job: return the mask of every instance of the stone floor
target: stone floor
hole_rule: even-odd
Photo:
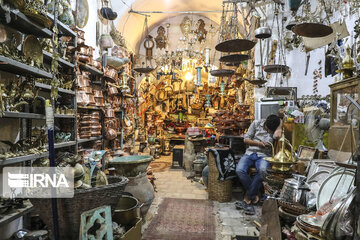
[[[187,179],[188,173],[181,169],[170,169],[165,171],[157,172],[155,167],[153,171],[156,178],[155,182],[156,186],[155,198],[146,217],[146,221],[142,228],[145,230],[153,217],[157,212],[158,206],[164,198],[201,199],[208,199],[208,194],[205,186],[197,182]],[[235,209],[234,202],[239,199],[241,194],[237,193],[234,193],[233,201],[228,203],[221,203],[214,201],[214,213],[216,217],[217,224],[216,225],[217,240],[230,240],[237,235],[242,236],[258,236],[259,233],[255,227],[253,221],[255,220],[260,221],[261,208],[256,206],[256,215],[252,216],[247,216],[240,211]],[[171,161],[171,156],[156,159],[156,161]]]

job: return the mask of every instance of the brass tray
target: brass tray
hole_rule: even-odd
[[[218,60],[221,62],[231,63],[235,63],[237,64],[242,62],[240,61],[244,61],[249,59],[250,57],[249,55],[241,54],[232,54],[224,56],[223,56]]]
[[[255,85],[260,86],[266,83],[268,81],[261,79],[254,80],[244,79],[246,81],[251,84]]]
[[[40,65],[43,64],[43,56],[42,47],[39,41],[36,37],[32,35],[28,35],[25,39],[23,44],[22,51],[24,55],[26,60],[31,59],[29,60],[33,60],[36,64],[36,65]]]
[[[296,34],[300,36],[312,38],[318,38],[327,36],[333,33],[333,29],[329,26],[323,25],[325,24],[315,23],[303,23],[293,26],[291,30]]]
[[[134,68],[134,72],[135,71],[139,73],[142,73],[146,74],[151,72],[155,70],[154,68],[147,67],[145,68]]]
[[[256,42],[250,40],[244,39],[235,39],[231,40],[228,40],[220,43],[215,46],[215,48],[217,51],[224,52],[239,52],[246,51],[250,50],[255,46]]]
[[[37,12],[34,12],[30,10],[24,10],[23,13],[28,17],[35,21],[37,23],[46,28],[49,28],[52,24],[53,23],[51,19],[48,18],[48,17]]]
[[[284,73],[289,72],[289,67],[285,65],[266,65],[268,66],[264,66],[264,71],[268,73]]]
[[[211,70],[210,73],[212,76],[217,77],[229,77],[233,75],[235,71],[233,70],[224,69],[221,69],[217,70]]]

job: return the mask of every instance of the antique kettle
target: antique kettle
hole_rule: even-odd
[[[285,138],[284,132],[283,130],[282,136],[279,140],[280,149],[275,155],[275,150],[273,145],[270,141],[269,143],[270,143],[272,147],[273,157],[269,158],[265,158],[265,160],[269,162],[271,165],[273,170],[278,171],[289,171],[290,169],[290,165],[292,165],[295,161],[294,152],[293,147],[289,141]],[[291,148],[291,153],[286,147],[287,144]]]

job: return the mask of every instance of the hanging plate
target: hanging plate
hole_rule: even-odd
[[[303,23],[293,26],[291,30],[296,34],[300,36],[312,38],[318,38],[327,36],[333,33],[333,29],[329,26],[317,23]]]
[[[264,66],[264,71],[268,73],[285,73],[289,71],[289,67],[285,65],[266,65],[268,66]]]
[[[245,39],[234,39],[232,40],[228,40],[220,43],[216,45],[215,49],[218,51],[223,52],[237,52],[246,51],[250,50],[255,46],[256,42]]]
[[[294,21],[290,21],[286,26],[286,29],[291,31],[292,30],[292,26],[293,27],[298,24],[298,23]]]
[[[36,37],[32,35],[28,35],[25,39],[23,45],[22,51],[24,55],[26,60],[28,60],[29,59],[34,61],[37,65],[41,65],[43,62],[43,56],[42,47],[39,41]]]
[[[233,75],[235,71],[233,70],[224,69],[221,69],[217,70],[211,70],[210,73],[212,76],[217,77],[229,77]]]
[[[248,60],[250,58],[249,55],[239,54],[232,54],[224,56],[219,59],[220,62],[233,63],[237,63],[237,64],[241,62],[242,61]]]
[[[76,10],[77,8],[76,25],[76,26],[80,28],[84,28],[87,24],[89,16],[89,8],[88,1],[86,0],[78,0],[77,3]]]
[[[139,73],[143,73],[146,74],[151,72],[154,71],[154,68],[147,67],[145,68],[134,68],[134,72],[135,71]]]

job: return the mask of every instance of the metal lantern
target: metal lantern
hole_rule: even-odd
[[[196,81],[196,86],[202,86],[201,77],[201,71],[202,67],[196,67],[197,72]]]

